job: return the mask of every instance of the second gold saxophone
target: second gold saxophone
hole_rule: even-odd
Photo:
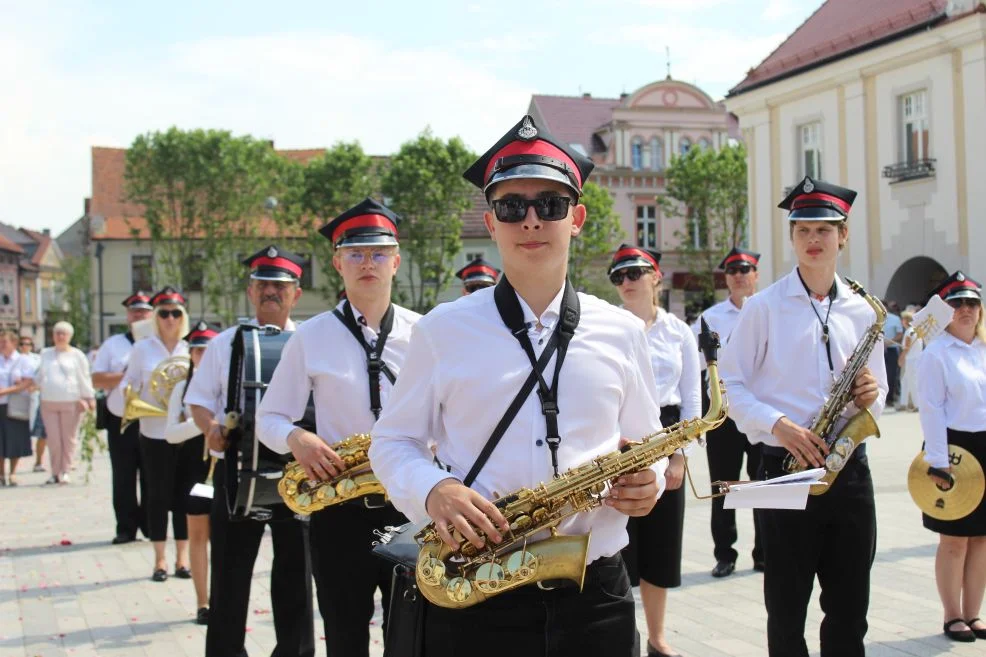
[[[313,481],[309,479],[300,463],[293,461],[286,466],[284,474],[278,484],[278,492],[288,507],[297,514],[306,515],[330,506],[376,494],[385,495],[384,488],[371,470],[368,455],[371,437],[369,433],[353,434],[340,442],[330,446],[345,463],[346,467],[342,473],[332,479],[324,481]]]
[[[519,587],[552,579],[569,579],[581,587],[584,578],[589,540],[589,535],[559,535],[556,528],[563,520],[577,513],[591,511],[602,504],[611,481],[620,476],[647,468],[720,425],[725,420],[727,408],[724,388],[718,377],[717,363],[718,336],[711,332],[703,320],[699,342],[707,360],[710,385],[710,406],[705,417],[682,421],[568,471],[551,481],[532,488],[522,488],[494,502],[511,527],[499,545],[487,542],[488,547],[480,551],[457,532],[452,533],[460,545],[453,551],[440,537],[431,523],[415,535],[419,550],[416,568],[416,580],[421,593],[435,605],[448,608],[465,608],[480,603],[493,596]],[[550,531],[550,537],[541,539],[536,535]]]

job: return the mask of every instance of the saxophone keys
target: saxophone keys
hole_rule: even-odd
[[[303,510],[307,510],[312,503],[312,499],[310,494],[306,493],[299,492],[294,498],[294,502],[298,509]]]
[[[357,484],[350,478],[345,478],[337,483],[335,487],[335,491],[339,496],[344,497],[347,495],[354,493],[357,488]]]
[[[461,603],[466,601],[472,594],[472,586],[469,581],[462,577],[455,577],[450,580],[446,586],[446,595],[454,602]]]
[[[494,562],[486,562],[477,568],[474,578],[475,582],[478,588],[485,593],[489,593],[496,592],[505,578],[505,574],[503,568],[498,564]]]
[[[527,579],[533,576],[537,568],[537,558],[531,553],[525,550],[513,552],[507,559],[506,564],[506,571],[512,578]]]
[[[446,568],[443,561],[434,557],[431,557],[420,562],[418,567],[418,571],[423,581],[430,585],[440,585],[445,574]]]

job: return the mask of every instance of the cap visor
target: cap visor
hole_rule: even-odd
[[[800,208],[791,211],[788,218],[789,221],[805,220],[809,221],[813,220],[818,221],[842,221],[848,218],[844,214],[830,208],[812,207],[810,208]]]
[[[948,294],[944,300],[947,301],[954,299],[971,298],[976,299],[981,301],[981,293],[969,288],[963,288],[965,289],[960,289]]]
[[[612,273],[623,269],[639,267],[654,269],[653,263],[650,262],[642,258],[637,258],[635,259],[622,261],[610,268],[608,273]]]
[[[475,275],[468,277],[463,281],[465,285],[483,284],[487,284],[492,285],[496,283],[493,278],[487,275]]]
[[[297,282],[298,278],[287,272],[274,272],[272,271],[262,272],[257,271],[250,274],[250,278],[254,280],[268,281]]]
[[[399,244],[396,238],[391,235],[379,235],[367,234],[365,235],[355,235],[343,238],[335,246],[335,248],[370,246],[398,246]]]
[[[484,188],[484,193],[488,195],[495,184],[508,180],[519,179],[531,179],[555,181],[563,184],[574,192],[577,196],[581,196],[581,192],[567,175],[555,168],[541,164],[523,164],[495,173]]]
[[[148,303],[135,303],[127,306],[127,309],[142,310],[153,310],[153,307]]]

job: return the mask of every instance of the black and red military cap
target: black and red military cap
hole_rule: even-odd
[[[169,304],[186,306],[186,299],[177,289],[171,286],[165,286],[152,297],[151,304],[154,307],[161,305]]]
[[[611,265],[607,273],[611,274],[616,271],[623,269],[634,267],[647,267],[652,268],[655,272],[659,272],[659,265],[662,255],[660,252],[623,243],[614,254]]]
[[[189,347],[206,347],[210,341],[219,334],[219,327],[200,320],[183,339],[187,342]]]
[[[129,309],[144,309],[148,310],[152,309],[150,293],[145,292],[141,290],[138,290],[122,301],[122,305]]]
[[[481,287],[490,286],[495,284],[501,271],[495,267],[484,259],[480,257],[474,259],[457,272],[455,275],[462,280],[465,287]]]
[[[331,241],[335,248],[363,246],[387,246],[398,245],[398,225],[401,217],[383,205],[369,197],[360,203],[341,214],[320,229],[320,233]]]
[[[746,264],[756,268],[758,265],[761,254],[737,247],[733,247],[720,264],[718,269],[725,269],[732,264],[734,266],[742,264]]]
[[[594,167],[593,162],[564,142],[552,136],[542,127],[538,126],[532,116],[526,115],[464,173],[464,178],[484,192],[488,199],[491,187],[499,182],[512,179],[536,179],[553,180],[567,185],[577,196],[581,196],[583,186]]]
[[[294,253],[280,248],[275,245],[270,245],[243,260],[241,263],[251,268],[250,278],[255,280],[297,282],[301,279],[305,259]]]
[[[976,281],[967,276],[961,271],[957,271],[941,282],[932,292],[932,296],[937,295],[946,301],[961,298],[972,298],[981,300],[981,295],[982,285]]]
[[[852,205],[857,195],[856,191],[806,177],[797,184],[783,201],[777,207],[789,211],[788,221],[806,220],[811,221],[831,221],[840,222],[847,219]]]

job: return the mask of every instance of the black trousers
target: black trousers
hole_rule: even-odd
[[[804,634],[807,609],[816,575],[821,589],[820,604],[825,615],[820,628],[821,657],[861,657],[865,654],[863,642],[868,626],[866,619],[870,593],[870,573],[875,554],[876,528],[874,493],[866,456],[856,456],[845,467],[827,493],[809,497],[805,511],[762,509],[761,514],[766,568],[764,580],[769,652],[770,657],[809,657]],[[766,479],[782,475],[782,457],[764,454],[761,471]]]
[[[112,498],[116,522],[116,535],[136,537],[138,529],[145,537],[149,537],[146,509],[142,505],[148,498],[146,477],[142,472],[142,462],[139,441],[139,427],[136,422],[130,425],[124,433],[120,431],[121,419],[107,410],[106,417],[107,440],[112,472]],[[138,484],[140,491],[138,498]]]
[[[311,547],[317,599],[324,626],[324,633],[328,657],[367,657],[369,653],[369,624],[374,612],[374,595],[377,588],[381,591],[384,616],[382,630],[386,633],[393,569],[393,564],[372,554],[372,544],[377,538],[373,531],[406,523],[407,519],[390,505],[370,510],[357,502],[326,508],[311,515]]]
[[[188,481],[194,478],[197,471],[198,461],[191,450],[182,450],[180,445],[173,445],[162,439],[155,439],[140,435],[139,439],[142,461],[147,482],[148,497],[146,499],[147,519],[151,541],[163,541],[167,539],[168,512],[171,512],[172,531],[174,540],[188,540],[187,515]]]
[[[751,479],[757,479],[760,463],[760,445],[751,445],[744,434],[739,431],[732,419],[727,419],[720,427],[706,434],[706,449],[708,461],[710,481],[738,481],[742,473],[744,456],[746,457],[746,474]],[[733,547],[738,538],[735,509],[724,509],[724,497],[717,497],[712,500],[711,521],[711,531],[714,544],[714,556],[717,561],[736,562],[738,554]],[[754,527],[754,544],[752,555],[754,562],[763,561],[763,555],[759,511],[755,509],[753,513]]]
[[[429,605],[426,612],[425,655],[430,657],[567,657],[575,655],[589,657],[637,657],[640,653],[640,642],[635,623],[635,605],[629,578],[621,558],[617,555],[595,561],[588,566],[582,592],[573,586],[546,591],[532,585],[493,597],[478,605],[463,609],[447,609]]]
[[[885,348],[884,352],[888,386],[888,391],[885,404],[889,407],[898,402],[900,390],[900,368],[898,364],[898,358],[900,354],[900,350],[896,348]]]
[[[230,520],[225,501],[225,469],[218,463],[214,473],[214,497],[210,516],[211,546],[210,610],[206,639],[206,657],[246,657],[245,638],[249,607],[249,598],[254,566],[266,526],[270,525],[273,547],[273,558],[270,587],[272,612],[277,643],[271,657],[313,657],[315,652],[308,523],[286,515],[267,522],[252,520]]]

